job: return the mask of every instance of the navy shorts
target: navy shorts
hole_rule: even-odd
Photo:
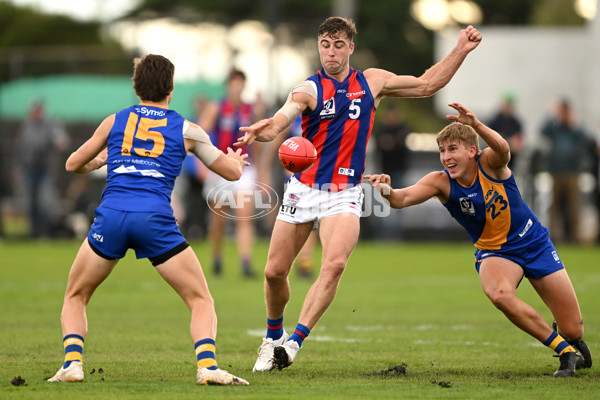
[[[174,216],[170,214],[151,212],[134,212],[122,211],[100,206],[95,211],[95,218],[87,237],[91,247],[97,254],[107,259],[118,259],[123,258],[129,248],[134,249],[137,258],[149,258],[153,265],[157,265],[182,251],[189,246],[180,231]]]
[[[523,269],[525,277],[535,279],[542,278],[564,268],[561,260],[552,242],[548,238],[542,242],[533,243],[524,248],[515,250],[477,250],[475,253],[476,260],[475,265],[478,273],[482,260],[491,257],[502,257],[510,260],[518,264]]]

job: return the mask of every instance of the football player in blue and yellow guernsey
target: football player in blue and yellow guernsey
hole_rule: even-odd
[[[191,336],[195,344],[197,365],[197,383],[204,385],[248,385],[247,381],[218,368],[215,356],[215,342],[217,321],[213,301],[202,269],[197,257],[180,232],[171,207],[171,196],[175,179],[182,170],[182,164],[188,151],[192,152],[211,170],[228,180],[240,179],[244,165],[249,165],[242,150],[222,152],[212,144],[207,133],[199,126],[188,121],[168,107],[172,98],[174,85],[174,65],[165,57],[150,54],[134,61],[133,87],[141,102],[109,116],[99,125],[92,137],[71,154],[66,163],[66,171],[83,174],[107,165],[107,180],[100,204],[95,211],[95,219],[86,238],[81,246],[70,271],[61,316],[65,362],[50,382],[80,382],[84,380],[82,361],[84,339],[87,333],[86,307],[94,291],[108,276],[129,248],[135,249],[137,258],[148,258],[162,278],[179,294],[191,311]]]
[[[582,338],[584,332],[582,318],[576,294],[563,264],[549,237],[549,232],[522,199],[513,174],[508,167],[510,152],[508,143],[495,131],[480,122],[472,112],[459,103],[448,104],[460,114],[446,116],[454,122],[444,128],[437,136],[441,162],[445,170],[429,173],[412,186],[400,189],[392,189],[390,176],[385,174],[364,175],[393,207],[399,209],[422,203],[436,196],[455,219],[466,229],[476,248],[475,263],[483,290],[494,305],[516,326],[556,352],[560,358],[560,366],[553,376],[558,377],[573,376],[576,369],[592,367],[591,353]],[[516,290],[523,277],[527,278],[554,316],[558,328],[552,329],[534,308],[517,297]],[[490,147],[479,151],[479,137]]]

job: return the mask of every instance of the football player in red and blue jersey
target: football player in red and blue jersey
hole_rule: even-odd
[[[577,297],[565,268],[549,236],[549,232],[522,199],[513,174],[509,168],[510,150],[508,142],[498,133],[480,122],[472,112],[459,103],[450,104],[460,115],[448,115],[448,119],[455,121],[440,132],[437,137],[441,161],[445,169],[428,174],[412,186],[401,189],[391,189],[389,174],[364,175],[390,203],[391,208],[403,208],[422,203],[436,196],[455,219],[465,228],[477,249],[475,253],[476,265],[483,291],[497,308],[516,326],[555,351],[560,358],[560,366],[553,376],[558,377],[573,376],[577,368],[591,368],[592,358],[588,347],[582,339],[584,329]],[[516,290],[523,277],[527,278],[554,316],[557,328],[551,328],[534,308],[517,297]],[[490,147],[479,151],[479,137]]]
[[[359,236],[359,219],[362,213],[363,194],[360,185],[365,163],[366,148],[373,125],[375,111],[383,97],[429,97],[447,84],[470,52],[478,46],[483,37],[472,25],[460,31],[458,43],[445,58],[418,77],[395,74],[381,69],[371,68],[363,72],[350,67],[349,59],[355,48],[353,40],[357,30],[352,20],[338,17],[328,17],[319,28],[317,42],[322,69],[292,90],[285,104],[273,117],[243,128],[244,135],[236,144],[242,146],[257,141],[271,141],[285,130],[301,114],[303,135],[314,144],[318,152],[317,160],[311,168],[292,177],[285,192],[282,205],[273,229],[265,274],[265,292],[267,312],[267,331],[253,371],[266,371],[289,366],[294,360],[304,340],[333,301],[342,275]],[[289,338],[283,327],[284,311],[291,295],[287,277],[294,260],[315,224],[319,224],[319,234],[322,245],[322,263],[319,275],[306,297],[294,332]]]
[[[96,208],[94,221],[86,238],[82,244],[70,270],[61,316],[65,362],[49,382],[80,382],[84,380],[82,356],[87,327],[86,307],[95,290],[108,276],[129,248],[134,248],[137,258],[148,258],[159,274],[180,296],[191,311],[191,334],[195,347],[197,366],[197,383],[203,385],[249,385],[246,381],[218,368],[215,356],[216,318],[213,300],[200,264],[195,254],[180,232],[171,207],[171,196],[175,180],[182,170],[182,165],[188,151],[192,152],[211,170],[229,180],[238,180],[241,176],[247,155],[229,148],[225,154],[213,145],[205,131],[168,108],[173,94],[174,65],[163,56],[150,54],[134,61],[133,87],[141,102],[109,116],[102,122],[91,137],[69,157],[66,163],[66,171],[83,174],[107,165],[107,181],[100,205]]]
[[[253,147],[252,149],[242,148],[249,155],[248,160],[252,165],[245,169],[241,179],[233,182],[228,182],[218,175],[210,172],[206,176],[203,190],[204,194],[211,206],[209,229],[209,237],[213,254],[213,268],[215,275],[220,275],[222,271],[223,258],[222,249],[226,226],[229,219],[223,214],[225,211],[211,195],[217,190],[231,192],[236,199],[235,206],[231,211],[235,216],[235,230],[236,242],[242,274],[247,277],[255,276],[251,267],[252,250],[254,245],[255,229],[253,216],[253,202],[244,200],[245,196],[248,200],[252,195],[252,191],[257,180],[256,160],[260,157],[260,147]],[[240,127],[249,125],[262,118],[264,111],[264,106],[260,99],[254,104],[246,102],[241,98],[247,81],[244,71],[234,69],[229,72],[226,90],[226,96],[219,101],[210,103],[202,113],[200,119],[200,124],[209,134],[214,145],[226,153],[227,147],[233,147],[241,135]]]

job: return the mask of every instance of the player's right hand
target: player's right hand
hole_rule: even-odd
[[[372,185],[373,186],[375,186],[379,184],[385,184],[390,185],[391,183],[391,178],[389,175],[385,174],[375,174],[371,175],[363,175],[363,178],[368,180]]]
[[[391,186],[391,177],[386,174],[374,174],[372,175],[363,175],[363,178],[367,179],[372,185],[383,197],[387,199],[390,194],[392,193],[393,189]]]
[[[257,137],[262,131],[273,123],[273,118],[268,118],[257,122],[248,127],[240,127],[240,131],[245,132],[244,136],[238,138],[234,146],[238,147],[247,145],[251,144],[255,141]]]

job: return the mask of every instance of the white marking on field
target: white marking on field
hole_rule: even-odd
[[[363,339],[343,337],[338,337],[322,335],[313,335],[309,336],[311,341],[324,342],[332,342],[353,343],[369,341]],[[257,328],[253,330],[247,330],[247,335],[254,337],[258,337],[262,338],[265,334],[265,329],[258,330]]]
[[[364,332],[385,331],[395,330],[397,329],[393,326],[388,326],[378,325],[366,326],[348,325],[347,327],[346,325],[346,330],[356,332]]]
[[[489,342],[483,342],[479,343],[474,341],[451,341],[429,340],[425,340],[419,339],[411,342],[412,344],[419,345],[432,345],[437,344],[447,346],[478,346],[483,347],[487,346],[498,347],[500,344]]]
[[[459,331],[472,330],[473,328],[472,326],[468,325],[461,324],[457,325],[446,326],[430,324],[425,324],[423,325],[419,325],[412,328],[412,330],[421,331],[445,330]]]

